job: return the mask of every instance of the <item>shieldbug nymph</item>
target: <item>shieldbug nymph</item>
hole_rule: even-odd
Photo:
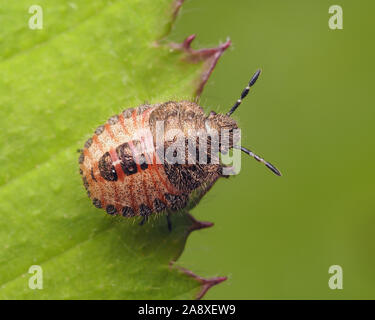
[[[198,189],[204,195],[220,177],[226,176],[223,172],[224,165],[220,162],[211,161],[217,153],[227,152],[233,148],[239,149],[265,165],[274,173],[280,176],[280,172],[271,164],[244,147],[236,144],[236,137],[232,134],[238,127],[237,123],[231,116],[241,103],[257,80],[260,74],[259,69],[242,92],[240,97],[226,114],[218,114],[212,110],[207,116],[200,105],[189,101],[169,101],[164,103],[139,106],[133,109],[127,109],[120,114],[112,117],[105,124],[98,127],[92,137],[87,140],[79,156],[80,173],[85,187],[94,206],[105,210],[109,215],[120,215],[126,217],[142,216],[141,226],[153,213],[166,212],[169,230],[171,228],[169,215],[186,207],[193,192]],[[200,137],[190,138],[193,132],[206,132],[217,129],[219,140],[218,149],[213,150],[211,139],[205,139],[206,148],[201,148],[203,144]],[[183,162],[171,162],[167,156],[169,148],[178,141],[182,141],[183,155]],[[230,135],[229,143],[224,147],[221,132],[225,128]],[[161,122],[163,126],[162,140],[158,139],[158,126]],[[177,153],[176,149],[171,154],[175,161]],[[192,148],[189,141],[195,142]],[[206,161],[201,163],[203,157]]]

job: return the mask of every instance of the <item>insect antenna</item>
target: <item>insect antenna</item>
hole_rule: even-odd
[[[268,168],[275,174],[279,176],[281,176],[281,172],[275,167],[270,163],[266,161],[262,158],[255,154],[251,151],[244,147],[235,145],[232,147],[240,150],[249,155],[259,162],[263,163]]]
[[[258,78],[261,72],[261,71],[259,68],[255,73],[250,80],[248,84],[242,92],[241,95],[240,99],[237,100],[233,106],[226,115],[229,116],[239,107],[242,102],[243,99],[247,96],[249,92],[251,87],[254,85]]]

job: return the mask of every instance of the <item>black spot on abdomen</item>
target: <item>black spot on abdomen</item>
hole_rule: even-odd
[[[122,208],[122,215],[125,217],[131,217],[135,215],[134,211],[131,207],[127,206],[126,206]]]
[[[183,209],[186,205],[187,203],[188,197],[186,194],[176,195],[166,193],[164,196],[169,203],[170,208],[173,210],[179,210]]]
[[[160,199],[156,198],[153,203],[155,211],[158,212],[164,211],[166,209],[166,205]]]
[[[111,215],[113,215],[117,212],[116,208],[112,205],[108,205],[106,208],[106,212]]]
[[[89,185],[86,177],[84,176],[82,179],[85,189],[88,190],[89,189]]]
[[[136,151],[136,156],[133,151],[129,145],[129,143],[122,144],[116,148],[116,152],[121,162],[121,167],[123,171],[126,175],[131,175],[137,173],[138,169],[137,164],[135,159],[137,159],[139,166],[141,170],[145,170],[148,168],[148,164],[146,160],[145,156],[142,152],[140,145],[141,145],[139,140],[133,140],[132,143]]]
[[[124,143],[116,148],[116,152],[121,162],[121,167],[123,171],[126,175],[131,175],[137,173],[137,166],[134,160],[132,152],[128,143]]]
[[[83,151],[81,151],[78,162],[80,163],[78,164],[83,164],[85,157]]]
[[[152,211],[147,205],[143,204],[141,204],[139,208],[140,214],[142,216],[149,216],[152,212]]]
[[[118,177],[112,162],[111,156],[110,156],[109,152],[107,152],[100,158],[99,163],[99,168],[100,174],[105,180],[110,181],[117,181]]]
[[[93,169],[92,167],[90,171],[91,177],[93,180],[93,181],[97,182],[96,178],[95,178]]]
[[[102,209],[102,205],[100,200],[96,198],[93,199],[93,204],[95,207],[100,209],[101,207]]]

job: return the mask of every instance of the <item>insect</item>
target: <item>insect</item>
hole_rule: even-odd
[[[192,132],[199,131],[206,132],[211,129],[220,130],[226,129],[229,133],[231,139],[226,147],[219,143],[219,151],[224,153],[233,148],[239,149],[263,164],[278,176],[282,175],[273,165],[246,148],[236,144],[236,140],[232,132],[239,127],[231,116],[241,103],[257,80],[260,74],[259,69],[242,92],[240,97],[226,114],[218,114],[212,110],[207,116],[198,104],[188,101],[171,101],[159,104],[147,105],[142,105],[134,109],[126,109],[121,114],[111,117],[105,124],[98,127],[92,137],[86,141],[84,148],[80,150],[79,163],[83,183],[94,206],[105,210],[109,215],[121,215],[125,217],[142,216],[141,226],[153,213],[166,212],[168,227],[171,231],[170,214],[186,207],[193,192],[199,189],[201,198],[220,177],[227,177],[223,172],[224,165],[219,162],[215,164],[212,160],[214,153],[209,147],[203,152],[199,147],[199,138],[196,147],[190,148],[187,142]],[[204,154],[208,160],[204,163],[172,163],[160,161],[166,155],[165,150],[175,142],[176,136],[166,137],[165,132],[177,131],[182,133],[182,137],[185,141],[184,146],[184,153],[185,160],[192,157],[197,160],[199,153]],[[157,142],[157,122],[162,122],[164,126],[164,139],[161,144],[161,149]]]

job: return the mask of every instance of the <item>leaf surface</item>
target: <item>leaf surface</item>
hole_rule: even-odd
[[[43,30],[30,30],[28,25],[30,1],[19,0],[0,5],[0,19],[7,27],[0,30],[0,179],[0,299],[190,299],[201,295],[208,287],[224,279],[206,280],[171,267],[170,261],[176,260],[183,250],[188,235],[192,230],[208,226],[198,222],[186,213],[176,214],[172,219],[174,230],[169,234],[164,217],[157,217],[141,229],[135,219],[125,219],[107,216],[102,210],[95,209],[86,195],[79,176],[76,151],[100,124],[124,109],[148,102],[153,103],[192,97],[199,93],[218,59],[229,43],[212,50],[195,51],[191,49],[189,40],[181,45],[169,45],[165,39],[181,1],[159,0],[130,0],[126,1],[84,0],[72,2],[59,1],[53,4],[49,1],[42,0],[38,3],[43,9]],[[33,265],[40,265],[43,270],[43,290],[30,290],[28,269]]]

